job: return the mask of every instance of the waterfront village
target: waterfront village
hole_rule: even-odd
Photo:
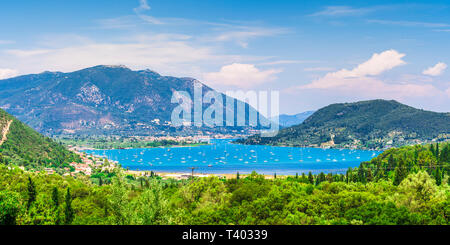
[[[48,175],[59,173],[63,171],[62,175],[75,177],[78,175],[90,176],[96,173],[112,173],[116,167],[118,167],[119,163],[103,158],[87,154],[83,150],[93,149],[92,148],[80,146],[68,145],[69,150],[80,156],[81,162],[75,162],[69,163],[70,167],[66,167],[62,170],[49,167],[34,172],[38,173],[42,172]],[[149,141],[153,142],[158,141],[168,141],[183,142],[189,144],[205,143],[209,144],[211,139],[230,139],[236,137],[232,135],[215,135],[214,137],[204,136],[184,137],[180,136],[152,137],[154,136],[142,137],[135,137],[139,140]],[[157,173],[164,179],[170,178],[175,179],[187,179],[194,175],[196,177],[207,177],[210,175],[195,173],[197,174],[189,173]],[[151,176],[151,171],[135,171],[126,169],[125,174],[135,176],[133,177],[147,176]],[[24,166],[19,168],[25,170]]]

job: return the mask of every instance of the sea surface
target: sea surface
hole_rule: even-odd
[[[132,170],[139,170],[176,173],[190,173],[192,167],[196,168],[195,173],[214,174],[234,173],[238,172],[244,174],[254,171],[263,174],[292,175],[311,172],[316,173],[345,173],[349,167],[358,167],[361,162],[368,161],[379,155],[380,151],[308,148],[263,146],[259,145],[246,145],[232,144],[230,139],[225,140],[212,140],[210,145],[187,147],[154,148],[140,149],[98,150],[85,150],[84,152],[118,162],[125,168]]]

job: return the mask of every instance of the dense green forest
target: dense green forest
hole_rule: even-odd
[[[116,169],[111,184],[104,184],[100,181],[95,183],[88,177],[73,178],[25,172],[11,165],[0,165],[0,224],[112,224],[116,225],[133,224],[233,224],[237,225],[250,224],[292,224],[296,225],[311,224],[350,224],[355,225],[386,224],[391,225],[448,224],[450,215],[449,167],[450,147],[449,143],[422,146],[411,146],[387,151],[371,161],[361,164],[360,168],[351,169],[345,174],[307,174],[269,179],[255,173],[245,177],[226,180],[215,177],[190,179],[182,181],[164,180],[155,175],[137,178],[125,175],[121,169]]]
[[[62,145],[55,142],[51,139],[40,134],[31,128],[21,122],[4,111],[0,109],[0,134],[10,121],[9,133],[5,134],[6,140],[0,146],[0,163],[8,164],[8,163],[26,167],[28,169],[38,169],[44,167],[62,168],[67,167],[70,162],[80,162],[81,160],[77,155],[67,149]]]
[[[378,100],[372,100],[353,103],[332,104],[321,109],[305,120],[302,124],[283,129],[274,137],[261,137],[257,135],[238,141],[240,143],[253,144],[283,145],[313,147],[318,146],[340,148],[383,149],[387,146],[396,147],[424,142],[429,142],[433,140],[444,141],[450,139],[450,113],[439,113],[417,109],[400,103],[396,101]]]

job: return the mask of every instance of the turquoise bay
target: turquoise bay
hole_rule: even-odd
[[[350,167],[358,167],[361,162],[368,161],[379,155],[381,151],[373,151],[338,149],[303,148],[291,147],[281,147],[253,145],[244,145],[232,144],[230,140],[212,140],[210,145],[191,147],[156,148],[138,149],[100,150],[84,150],[88,154],[103,157],[119,162],[123,167],[132,170],[140,170],[160,172],[183,173],[190,172],[190,167],[195,167],[197,173],[214,174],[234,173],[238,172],[243,174],[255,171],[262,174],[292,175],[310,172],[317,173],[344,173]]]

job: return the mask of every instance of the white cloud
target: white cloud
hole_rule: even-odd
[[[134,11],[139,18],[144,21],[151,24],[159,25],[164,24],[163,22],[156,18],[155,17],[143,14],[143,12],[150,10],[151,10],[151,8],[147,2],[147,0],[140,0],[139,3],[140,5],[136,8],[134,8]]]
[[[277,65],[294,64],[298,64],[315,63],[319,63],[319,61],[309,60],[276,60],[274,61],[266,62],[258,64],[261,66],[265,66],[270,65],[268,66]]]
[[[343,69],[336,72],[326,74],[324,77],[312,82],[312,83],[302,86],[303,88],[307,88],[312,89],[317,88],[321,89],[345,86],[348,86],[352,81],[370,76],[375,76],[399,66],[407,63],[401,59],[406,55],[400,53],[395,50],[388,50],[381,53],[376,53],[368,60],[359,65],[355,68],[351,70]]]
[[[187,40],[189,36],[168,35],[156,35],[152,37],[139,36],[119,43],[103,43],[95,42],[75,44],[59,48],[45,49],[29,49],[25,50],[17,49],[0,52],[0,67],[13,67],[21,71],[21,73],[36,73],[48,70],[55,71],[69,72],[84,68],[103,64],[108,65],[124,64],[134,69],[149,68],[164,73],[173,75],[194,76],[199,76],[203,73],[199,67],[206,65],[219,65],[236,61],[241,60],[241,56],[225,55],[220,54],[217,49],[209,46],[200,46],[192,44]]]
[[[17,76],[18,75],[18,71],[17,70],[9,69],[1,69],[0,67],[0,79],[5,79]]]
[[[25,58],[33,56],[36,56],[49,53],[52,50],[44,49],[25,50],[16,49],[12,49],[10,50],[6,50],[5,53],[13,55],[18,57]]]
[[[140,4],[137,8],[133,9],[137,12],[148,10],[149,10],[152,8],[148,5],[147,0],[139,0],[139,4]]]
[[[349,16],[362,15],[372,11],[374,11],[374,9],[366,8],[354,8],[347,6],[329,6],[324,9],[324,10],[311,14],[310,16]]]
[[[436,29],[432,31],[439,32],[450,32],[450,29]]]
[[[327,71],[331,71],[335,70],[335,68],[327,67],[311,67],[307,68],[304,68],[304,71],[311,72],[316,72]]]
[[[445,92],[450,99],[450,88],[448,88]]]
[[[16,43],[14,41],[8,40],[0,40],[0,45],[4,45]]]
[[[262,37],[273,36],[281,34],[287,33],[287,29],[277,28],[260,28],[256,27],[238,26],[239,27],[233,26],[233,30],[224,32],[218,35],[215,39],[215,41],[221,41],[219,42],[230,41],[234,41],[239,45],[244,48],[248,48],[248,40],[253,38]]]
[[[424,70],[422,74],[432,76],[438,76],[440,75],[446,70],[447,66],[445,63],[440,62],[435,65],[435,66],[427,68],[429,69]]]
[[[351,71],[344,69],[332,74],[333,76],[340,77],[358,77],[371,76],[378,75],[384,72],[392,69],[398,66],[406,64],[402,59],[405,55],[400,53],[395,50],[388,50],[378,54],[376,52],[369,60],[359,65]]]
[[[409,83],[406,82],[394,83],[378,78],[377,76],[398,66],[406,64],[402,59],[405,55],[393,50],[389,50],[378,54],[374,54],[369,60],[359,65],[355,68],[351,70],[344,69],[336,72],[329,73],[322,77],[308,84],[296,88],[302,90],[306,89],[327,90],[336,93],[351,95],[356,95],[371,97],[399,99],[416,96],[421,97],[441,94],[443,93],[431,84]]]
[[[416,27],[435,28],[441,28],[450,27],[450,24],[444,23],[421,22],[411,21],[401,21],[381,20],[368,20],[369,23],[381,24],[386,25],[395,25],[407,27]]]
[[[267,82],[276,79],[275,74],[281,73],[281,70],[272,69],[268,70],[260,70],[252,64],[246,64],[234,63],[230,65],[223,66],[219,72],[214,72],[205,74],[204,78],[206,83],[217,85],[234,86],[243,88],[247,88]]]

